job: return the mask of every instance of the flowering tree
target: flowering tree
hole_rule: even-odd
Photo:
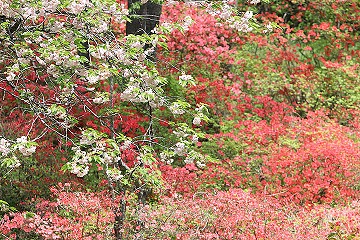
[[[163,35],[158,33],[172,31],[169,25],[154,29],[161,11],[160,4],[150,3],[140,6],[142,2],[130,3],[136,15],[153,14],[149,9],[154,7],[155,21],[141,25],[141,20],[134,18],[125,5],[113,0],[50,1],[46,0],[39,1],[5,0],[0,3],[0,51],[1,55],[0,70],[0,86],[3,105],[10,106],[21,114],[26,114],[26,129],[19,129],[19,136],[14,140],[2,133],[0,140],[1,164],[6,170],[4,174],[19,166],[35,152],[38,145],[36,142],[55,132],[60,139],[62,148],[68,153],[67,162],[62,169],[70,172],[81,178],[92,172],[101,172],[107,181],[113,204],[112,209],[115,218],[114,229],[116,239],[122,239],[121,231],[125,216],[128,195],[135,194],[140,207],[151,193],[160,188],[161,180],[158,161],[180,164],[184,159],[186,163],[204,164],[204,157],[192,149],[198,138],[199,131],[191,128],[191,124],[198,125],[205,119],[206,107],[198,105],[194,112],[190,110],[191,106],[183,99],[171,96],[165,91],[169,85],[168,80],[160,74],[152,58],[158,44],[165,48]],[[222,8],[226,13],[216,10],[211,12],[241,30],[250,18],[250,13],[245,14],[244,18],[232,17],[230,4]],[[182,90],[195,81],[191,76],[180,73],[178,84]],[[191,18],[187,18],[178,26],[185,32],[192,23]],[[165,136],[161,136],[159,129],[162,125],[170,129]],[[159,118],[158,112],[169,112],[171,116],[164,119]],[[13,110],[3,108],[3,118]],[[145,26],[144,34],[136,30]],[[126,36],[123,28],[127,21]],[[182,119],[177,116],[188,115]],[[149,34],[151,29],[156,34]]]

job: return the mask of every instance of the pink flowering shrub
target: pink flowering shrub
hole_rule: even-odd
[[[308,209],[286,202],[282,202],[270,196],[256,196],[240,189],[231,189],[227,191],[222,191],[215,193],[198,192],[191,197],[165,197],[157,204],[138,206],[138,210],[130,211],[123,227],[123,239],[256,239],[331,239],[335,237],[342,239],[349,239],[360,234],[360,215],[358,209],[359,203],[355,201],[343,207],[334,208],[321,205]],[[111,239],[113,215],[111,211],[111,203],[107,197],[98,194],[79,192],[69,192],[64,189],[57,190],[52,189],[57,198],[55,202],[44,201],[37,203],[37,211],[33,213],[16,213],[5,215],[1,221],[0,228],[1,234],[9,239],[27,239],[31,236],[37,236],[44,239]]]
[[[280,201],[268,196],[257,197],[240,189],[230,189],[229,191],[214,193],[197,193],[191,198],[164,198],[160,206],[151,207],[147,206],[142,216],[144,224],[137,233],[137,237],[148,239],[267,239],[324,239],[335,237],[350,238],[359,234],[359,223],[360,215],[357,210],[358,202],[354,202],[345,207],[335,209],[330,207],[318,206],[311,210]]]
[[[50,188],[55,198],[55,201],[39,200],[36,204],[36,209],[34,213],[30,212],[18,212],[6,214],[1,221],[0,232],[6,236],[14,237],[17,233],[19,238],[25,238],[31,234],[35,234],[45,239],[108,239],[112,234],[112,227],[114,215],[111,210],[111,199],[106,197],[105,193],[90,193],[71,191],[69,185],[59,183],[58,188]]]

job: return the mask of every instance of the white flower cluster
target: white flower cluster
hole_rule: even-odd
[[[169,152],[161,152],[160,155],[160,161],[165,162],[167,164],[172,164],[174,161],[174,159],[172,158],[174,154],[170,154]]]
[[[190,16],[186,16],[184,19],[184,20],[181,26],[182,27],[184,31],[188,31],[190,26],[192,25],[194,21]]]
[[[67,34],[67,36],[63,36],[70,42],[70,47],[71,51],[67,52],[66,54],[62,51],[57,50],[53,51],[49,51],[45,50],[45,52],[41,57],[41,59],[39,56],[35,56],[36,61],[37,61],[40,65],[45,66],[49,64],[48,70],[49,69],[48,73],[54,77],[56,78],[60,76],[59,71],[56,67],[57,66],[65,67],[70,68],[79,67],[80,65],[79,61],[77,60],[81,57],[77,54],[77,49],[76,45],[70,40],[74,41],[74,36]],[[41,42],[39,45],[43,48],[48,48],[48,46],[52,44],[53,40],[51,38],[50,40]],[[62,28],[62,26],[59,27]]]
[[[89,170],[89,166],[76,165],[75,163],[72,163],[72,167],[71,172],[72,173],[76,175],[78,176],[76,177],[81,177],[81,178],[85,176],[87,173],[88,175]]]
[[[261,0],[250,0],[249,3],[255,5],[261,2]]]
[[[80,140],[80,146],[76,146],[72,148],[74,153],[72,159],[72,161],[68,163],[71,173],[75,174],[79,177],[83,177],[87,174],[89,170],[89,166],[95,161],[95,162],[107,165],[113,164],[122,160],[119,157],[114,149],[108,149],[106,140],[103,135],[94,130],[88,129],[82,132],[82,136]]]
[[[16,156],[12,156],[10,159],[11,163],[12,164],[8,165],[8,168],[16,168],[20,166],[21,166],[21,164],[17,157]]]
[[[268,23],[266,26],[267,30],[266,28],[263,32],[264,33],[272,32],[273,31],[273,27],[272,27],[271,23]]]
[[[163,22],[162,24],[161,22],[161,28],[166,32],[172,32],[173,30],[173,25],[171,23],[167,22]]]
[[[196,166],[201,169],[205,168],[206,164],[200,161],[196,161]]]
[[[107,177],[112,180],[115,181],[117,181],[124,177],[119,170],[115,168],[111,168],[111,169],[106,170]]]
[[[102,33],[107,31],[109,27],[107,22],[103,21],[100,21],[98,22],[99,24],[91,28],[92,32],[97,33]]]
[[[194,78],[190,75],[183,74],[179,76],[179,84],[184,87],[190,83],[192,84],[196,84],[194,82]]]
[[[93,75],[94,76],[89,76],[86,78],[89,84],[92,85],[96,84],[100,79],[100,77],[99,76]]]
[[[24,156],[29,156],[33,154],[36,150],[36,146],[32,145],[33,146],[26,146],[28,145],[28,141],[26,136],[21,136],[23,137],[17,138],[16,150],[17,148],[23,155]]]
[[[90,155],[86,152],[81,150],[80,147],[76,146],[78,147],[73,147],[72,149],[75,153],[73,157],[73,161],[70,164],[71,168],[70,172],[76,175],[78,176],[76,177],[83,177],[87,174],[89,170],[89,166],[88,166],[90,159]]]
[[[227,22],[229,23],[230,27],[235,29],[238,31],[247,33],[253,30],[253,28],[249,26],[249,21],[252,17],[253,16],[253,12],[252,11],[248,11],[246,12],[245,12],[240,20],[236,18],[233,17],[229,19],[228,20]]]
[[[187,164],[191,164],[195,162],[196,166],[201,169],[205,167],[207,165],[204,162],[204,156],[201,154],[195,151],[194,151],[189,152],[189,153],[184,161]]]
[[[173,131],[173,132],[176,136],[180,138],[184,138],[190,135],[183,130],[181,129],[178,131]]]
[[[11,81],[15,80],[16,76],[17,75],[13,72],[10,72],[6,75],[8,75],[6,78],[7,81]]]
[[[42,9],[46,12],[52,12],[56,11],[57,8],[60,3],[60,1],[56,0],[43,0],[42,3]]]
[[[0,157],[5,157],[5,165],[10,168],[15,168],[20,166],[21,164],[17,157],[13,154],[14,151],[17,150],[24,156],[29,156],[33,154],[36,150],[36,148],[35,143],[33,143],[28,141],[26,136],[21,136],[23,137],[17,138],[16,143],[12,143],[8,140],[4,138],[0,138]],[[9,156],[10,153],[12,153],[11,155]]]
[[[95,94],[95,98],[93,98],[93,102],[96,104],[102,104],[110,101],[108,94],[106,92],[104,93],[100,92],[96,92]]]
[[[74,1],[70,1],[70,5],[68,7],[69,12],[74,14],[78,14],[82,12],[86,7],[93,8],[93,4],[88,0],[72,0]]]
[[[9,154],[11,150],[10,149],[10,145],[11,145],[9,141],[3,138],[1,138],[0,141],[0,151],[3,157],[4,156],[5,156]]]
[[[47,114],[51,116],[55,117],[60,120],[62,120],[66,119],[67,115],[66,109],[61,106],[54,104],[50,106],[47,110]]]
[[[175,102],[175,103],[172,104],[169,108],[171,112],[175,115],[180,115],[185,113],[185,111],[181,106],[181,105]]]
[[[88,164],[90,159],[90,155],[85,151],[83,151],[79,148],[81,147],[73,147],[72,150],[75,151],[75,155],[74,155],[76,160],[76,164],[77,163],[81,165],[85,165]]]
[[[204,112],[203,114],[204,106],[199,106],[201,107],[198,107],[194,110],[198,113],[196,113],[192,122],[195,126],[197,126],[201,125],[202,118],[203,120],[205,117]]]
[[[196,143],[194,144],[198,143],[199,138],[198,137],[196,134],[194,135],[193,135],[191,139],[193,143]]]
[[[112,156],[112,154],[107,152],[106,152],[102,154],[102,162],[106,164],[112,164],[118,162],[122,161],[121,160],[121,158],[119,157]]]
[[[156,76],[151,76],[145,73],[141,74],[141,80],[130,76],[130,79],[128,85],[121,95],[121,97],[124,101],[128,101],[136,103],[144,103],[149,102],[150,106],[154,108],[164,105],[164,99],[156,94],[156,89],[159,83]],[[123,74],[129,74],[126,70]]]
[[[230,5],[226,4],[225,3],[222,7],[222,8],[219,14],[219,17],[226,20],[227,19],[228,19],[232,16],[233,12],[232,9],[233,9]]]
[[[128,140],[124,141],[124,142],[122,146],[121,145],[121,150],[125,150],[129,149],[132,144],[132,141]]]
[[[97,97],[93,99],[93,102],[96,104],[102,104],[109,101],[110,100],[101,97]]]
[[[184,161],[185,164],[190,164],[194,162],[194,159],[190,157],[186,157]]]
[[[197,117],[194,118],[192,123],[195,125],[200,125],[201,123],[201,118],[197,116]]]
[[[125,5],[126,4],[113,4],[108,8],[104,7],[103,10],[105,12],[110,14],[114,16],[114,21],[118,23],[125,23],[126,21],[124,18],[124,16],[126,16],[130,13]]]
[[[0,13],[6,17],[10,17],[13,16],[13,12],[11,8],[10,7],[10,3],[12,3],[8,0],[2,0],[4,1],[0,1]]]
[[[252,11],[248,11],[244,13],[242,17],[240,18],[234,14],[233,13],[233,8],[231,5],[227,4],[223,4],[222,8],[219,10],[214,10],[213,6],[210,3],[205,10],[212,16],[217,16],[221,19],[226,21],[232,29],[233,28],[237,30],[237,31],[244,32],[248,32],[252,31],[252,27],[249,26],[249,21],[252,17],[253,16],[253,12]],[[219,23],[218,26],[222,27],[222,23]],[[250,2],[254,2],[255,5],[257,1],[252,1]]]
[[[181,142],[177,142],[179,143],[176,143],[174,149],[174,153],[180,156],[184,156],[186,153],[186,147],[184,143]]]

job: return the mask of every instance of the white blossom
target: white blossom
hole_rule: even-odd
[[[54,32],[59,32],[59,30],[63,29],[65,23],[63,22],[55,21],[51,27],[50,30]]]
[[[24,155],[22,156],[29,156],[33,154],[36,150],[36,146],[32,146],[28,148],[23,145],[19,145],[21,146],[18,146],[18,150]]]
[[[132,74],[130,70],[128,69],[124,69],[122,73],[123,75],[123,77],[127,78],[131,76]]]
[[[239,22],[239,20],[236,20],[232,18],[231,20],[230,27],[235,29],[240,32],[248,32],[252,31],[252,27],[250,27],[248,21],[250,19],[246,18],[242,18]]]
[[[181,142],[177,142],[179,143],[176,143],[174,150],[175,154],[179,154],[177,155],[181,156],[185,155],[186,151],[185,144]]]
[[[8,81],[13,81],[15,79],[16,75],[15,73],[11,72],[7,74],[9,75],[6,77],[7,82]]]
[[[76,177],[81,177],[81,178],[85,176],[89,171],[89,166],[83,167],[84,166],[79,166],[74,163],[73,162],[72,167],[71,173],[75,174],[76,175],[78,176]]]
[[[190,164],[194,162],[194,159],[192,157],[188,156],[187,156],[184,161],[186,165],[187,164]]]
[[[13,161],[13,164],[10,165],[9,168],[16,168],[20,166],[21,164],[19,160],[14,156],[12,157]]]
[[[10,151],[10,142],[7,140],[3,138],[1,138],[0,141],[0,151],[2,154],[2,156],[6,156]]]
[[[161,27],[166,29],[167,31],[171,32],[173,29],[173,25],[172,27],[171,23],[167,22],[163,22],[161,25]]]
[[[92,31],[96,33],[100,33],[104,32],[108,30],[108,25],[105,21],[100,21],[98,26],[97,24],[97,26],[92,28]]]
[[[123,176],[119,170],[117,169],[110,169],[106,170],[106,173],[109,178],[115,181],[117,181],[121,179],[122,177],[123,179]]]
[[[201,118],[199,117],[195,117],[192,122],[194,125],[200,125],[201,123]]]
[[[171,158],[170,154],[163,152],[161,152],[160,155],[160,161],[165,162],[167,164],[171,164],[175,161],[174,160],[173,158]]]
[[[86,166],[86,167],[81,170],[83,171],[80,171],[77,175],[77,177],[81,177],[81,178],[85,176],[87,173],[88,175],[89,170],[89,166]]]
[[[255,5],[261,2],[261,0],[250,0],[250,2],[248,3]]]
[[[139,42],[135,42],[131,44],[131,48],[140,49],[142,49],[144,45],[144,44],[138,41]]]
[[[88,76],[87,79],[88,83],[92,85],[97,83],[99,80],[99,76]]]
[[[130,140],[126,140],[126,142],[125,140],[122,146],[121,145],[121,150],[125,150],[129,148],[131,146],[132,142]]]
[[[147,86],[153,87],[157,86],[159,82],[157,81],[155,76],[150,76],[147,74],[143,74],[141,77],[141,78]]]
[[[17,138],[16,142],[19,143],[26,143],[27,141],[27,137],[25,136],[21,136],[23,137]]]
[[[115,48],[113,51],[114,54],[117,59],[121,62],[126,62],[128,60],[126,56],[126,51],[122,48]],[[125,69],[123,74],[125,74],[125,70],[130,71],[127,69]]]
[[[222,8],[222,12],[221,10],[219,17],[223,19],[227,19],[231,17],[232,13],[232,12],[231,8],[232,9],[229,5],[225,4],[227,5],[224,4]]]
[[[112,164],[114,162],[114,158],[107,153],[104,153],[103,156],[103,162],[107,164]]]
[[[47,73],[51,75],[55,78],[59,77],[60,75],[59,76],[59,72],[58,70],[54,64],[52,64],[48,67],[47,68]]]
[[[252,18],[253,14],[253,12],[251,11],[247,11],[246,13],[245,11],[243,18],[248,20]]]
[[[166,2],[166,6],[176,5],[179,3],[177,1],[173,0],[167,0]]]
[[[184,19],[184,21],[182,25],[182,28],[185,30],[183,31],[188,31],[190,26],[191,26],[194,21],[193,20],[190,16],[186,16]]]
[[[186,81],[193,80],[193,77],[191,75],[187,75],[183,74],[184,75],[179,76],[179,80]]]
[[[179,130],[181,131],[173,131],[174,134],[178,137],[186,137],[189,135],[183,131]]]
[[[35,58],[40,65],[46,65],[46,62],[42,60],[42,59],[37,56]]]
[[[0,1],[0,10],[1,14],[6,15],[4,16],[8,17],[12,16],[13,11],[11,11],[10,4],[9,5],[8,1]]]
[[[169,108],[171,112],[175,115],[180,115],[185,113],[185,110],[181,108],[181,106],[177,103],[173,103]]]
[[[266,33],[271,32],[273,31],[273,27],[272,27],[271,23],[268,23],[266,26],[267,29],[262,32]]]
[[[42,7],[44,11],[52,12],[56,11],[57,6],[60,4],[60,1],[56,0],[43,0],[42,3]]]
[[[30,63],[30,59],[28,58],[18,58],[18,61],[22,64],[29,65]]]
[[[200,161],[198,161],[197,160],[196,165],[198,168],[203,169],[206,165],[206,164]]]
[[[100,96],[95,98],[94,97],[93,102],[96,104],[102,104],[109,101],[109,100]]]
[[[199,107],[195,108],[195,111],[200,112],[202,112],[204,108],[204,106],[202,105]]]
[[[31,20],[35,20],[38,16],[37,12],[36,14],[36,9],[32,7],[26,7],[22,8],[23,13],[22,13],[24,17]]]
[[[78,14],[84,10],[86,6],[87,7],[91,7],[90,8],[94,5],[92,5],[89,0],[77,0],[79,1],[74,0],[69,2],[72,3],[68,6],[69,12],[74,14]]]
[[[94,140],[89,140],[84,134],[80,140],[80,144],[83,145],[90,145],[94,143]]]
[[[198,136],[197,135],[193,135],[191,140],[192,140],[193,143],[197,143],[198,141]]]

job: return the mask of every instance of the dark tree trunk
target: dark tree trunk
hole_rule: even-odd
[[[130,17],[132,21],[131,22],[127,22],[126,27],[126,35],[132,34],[136,35],[147,34],[149,35],[154,34],[152,31],[159,23],[161,12],[162,14],[162,5],[154,3],[149,0],[144,4],[141,5],[140,9],[132,10],[132,6],[135,4],[139,4],[141,2],[138,0],[128,0],[128,4],[130,11]],[[156,50],[146,57],[147,59],[153,62],[156,62]],[[145,44],[144,49],[145,50],[147,49],[152,46],[146,45]]]
[[[126,27],[126,34],[133,34],[137,35],[146,33],[147,34],[151,34],[151,29],[152,31],[155,27],[155,26],[159,24],[159,21],[162,10],[162,5],[155,3],[154,3],[149,0],[149,1],[144,4],[141,5],[140,9],[135,10],[130,12],[130,16],[134,16],[135,17],[131,17],[132,22],[127,22]],[[135,3],[139,3],[141,1],[137,0],[128,0],[128,5],[130,10]]]

